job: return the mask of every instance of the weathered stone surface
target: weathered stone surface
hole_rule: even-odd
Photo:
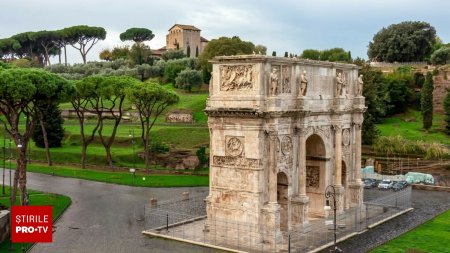
[[[9,211],[7,210],[4,210],[0,211],[0,243],[7,239],[9,236],[9,231],[10,233],[9,226]]]
[[[324,216],[324,192],[327,185],[335,185],[338,190],[336,194],[339,210],[343,211],[350,206],[362,204],[362,186],[354,165],[361,163],[360,131],[365,107],[364,97],[360,97],[360,83],[358,83],[358,67],[354,65],[256,55],[216,57],[213,61],[213,68],[210,86],[210,94],[205,111],[208,115],[211,142],[210,193],[207,199],[207,213],[209,222],[216,220],[226,220],[253,225],[260,230],[261,240],[271,245],[284,242],[283,232],[308,223],[309,216]],[[265,231],[272,231],[270,237]]]
[[[176,110],[178,111],[173,111],[167,114],[166,118],[166,122],[171,123],[192,123],[193,121],[193,116],[192,112],[185,110]]]

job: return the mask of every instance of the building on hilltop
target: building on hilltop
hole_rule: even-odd
[[[202,53],[208,42],[208,40],[200,36],[201,30],[194,26],[190,25],[174,24],[168,31],[170,32],[166,36],[166,50],[175,49],[182,49],[186,55],[189,47],[190,53],[190,57],[196,57],[198,50],[198,55]]]

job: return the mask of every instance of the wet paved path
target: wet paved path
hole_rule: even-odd
[[[137,213],[142,213],[144,205],[150,197],[155,197],[159,200],[178,198],[182,192],[188,191],[194,194],[200,191],[207,191],[206,187],[198,188],[151,188],[133,187],[109,184],[70,178],[54,177],[50,175],[28,173],[28,188],[42,191],[58,193],[71,197],[72,204],[55,225],[57,230],[53,235],[53,243],[37,243],[30,252],[35,253],[56,253],[60,252],[69,253],[90,253],[94,252],[103,253],[113,253],[168,252],[217,252],[209,249],[177,242],[158,239],[148,238],[140,233],[145,229],[143,221],[139,221]],[[146,179],[151,180],[151,176]]]

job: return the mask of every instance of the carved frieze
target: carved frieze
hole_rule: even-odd
[[[286,135],[281,137],[281,141],[278,142],[278,148],[277,152],[278,164],[282,164],[291,165],[293,161],[292,160],[292,152],[293,146],[291,137]]]
[[[292,143],[292,139],[288,136],[284,136],[281,143],[281,150],[284,155],[288,155],[292,153],[292,147],[293,147]]]
[[[224,65],[220,67],[220,73],[221,77],[220,82],[220,89],[223,91],[244,91],[253,89],[254,76],[253,69],[253,65]]]
[[[306,166],[306,186],[309,187],[313,188],[317,188],[319,187],[320,177],[320,167],[318,166]]]
[[[288,66],[282,66],[282,82],[281,93],[291,93],[291,84],[290,80],[291,75],[290,70]]]
[[[348,146],[350,143],[350,133],[349,129],[344,129],[342,133],[342,143],[344,146]]]
[[[231,137],[227,136],[226,139],[226,155],[235,157],[238,156],[243,156],[244,150],[244,138],[242,137]]]
[[[243,168],[259,168],[260,164],[260,160],[258,159],[254,159],[241,157],[221,156],[213,156],[213,165],[222,166],[238,167]]]
[[[312,127],[313,131],[311,131],[315,134],[321,135],[323,137],[327,137],[325,138],[329,139],[331,135],[331,131],[329,126],[316,126]]]

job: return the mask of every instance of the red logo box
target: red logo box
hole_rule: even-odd
[[[19,242],[52,242],[52,206],[12,206],[12,242],[16,243]]]

